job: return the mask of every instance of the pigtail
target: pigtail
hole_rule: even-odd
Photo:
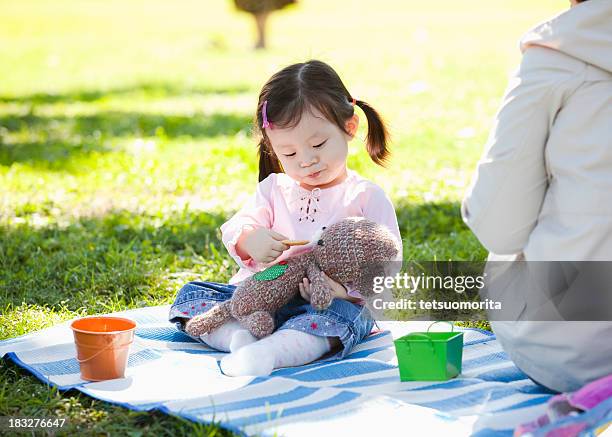
[[[283,173],[284,171],[280,162],[276,156],[268,150],[263,137],[258,144],[259,168],[259,182],[263,181],[266,178],[273,173]]]
[[[384,167],[389,157],[390,153],[387,147],[389,136],[387,129],[384,122],[378,112],[366,102],[359,100],[355,100],[355,104],[361,108],[365,114],[368,125],[368,130],[366,140],[366,146],[368,153],[373,161],[377,164]]]

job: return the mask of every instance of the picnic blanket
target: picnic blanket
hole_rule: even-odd
[[[213,422],[242,435],[310,436],[315,435],[372,435],[387,431],[393,433],[414,430],[431,435],[511,436],[515,426],[543,414],[550,393],[532,382],[509,360],[492,333],[476,329],[464,329],[463,373],[457,378],[444,382],[401,382],[392,340],[411,331],[424,331],[430,322],[395,322],[379,323],[382,330],[369,336],[343,360],[321,361],[304,366],[276,370],[268,377],[226,377],[219,371],[218,361],[223,355],[190,338],[167,321],[168,305],[113,313],[134,320],[137,324],[136,336],[130,352],[125,378],[100,382],[89,382],[81,379],[69,322],[16,338],[0,342],[0,357],[6,356],[46,383],[56,386],[61,390],[76,389],[93,397],[137,410],[158,410],[199,422]]]

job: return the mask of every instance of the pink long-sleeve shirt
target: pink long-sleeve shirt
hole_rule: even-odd
[[[260,264],[251,259],[242,260],[236,251],[236,244],[243,230],[250,227],[263,227],[274,230],[292,240],[310,240],[324,226],[328,226],[346,217],[358,216],[367,218],[386,226],[396,237],[401,247],[401,238],[394,206],[382,188],[361,176],[352,170],[348,170],[348,176],[342,183],[328,188],[308,190],[300,186],[298,182],[283,173],[272,174],[258,184],[255,195],[228,221],[221,226],[222,240],[232,258],[239,264],[240,270],[230,279],[230,284],[236,284],[272,264]],[[312,241],[308,246],[294,246],[284,252],[273,264],[308,250],[317,242]],[[397,260],[401,260],[401,249]]]

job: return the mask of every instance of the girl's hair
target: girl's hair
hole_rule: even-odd
[[[285,68],[273,75],[262,88],[257,106],[256,129],[260,134],[260,140],[258,145],[259,165],[259,182],[272,173],[282,173],[283,169],[280,162],[274,153],[265,131],[262,127],[264,122],[262,108],[267,100],[266,110],[267,120],[276,127],[291,128],[298,124],[304,111],[315,109],[346,133],[345,123],[354,113],[353,98],[344,85],[336,72],[326,63],[316,60],[311,60],[304,63],[296,63]],[[387,145],[389,135],[382,119],[376,110],[363,100],[355,100],[355,104],[363,110],[367,119],[368,129],[366,143],[368,154],[376,164],[384,166],[390,154]]]

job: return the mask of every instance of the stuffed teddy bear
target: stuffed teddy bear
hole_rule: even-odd
[[[187,322],[185,329],[188,334],[195,337],[210,333],[233,317],[237,320],[257,338],[265,337],[275,330],[274,313],[299,294],[299,284],[305,276],[309,279],[311,290],[311,305],[318,310],[326,309],[332,302],[332,291],[321,272],[340,284],[349,284],[365,298],[373,295],[373,277],[385,275],[385,264],[396,259],[399,249],[395,236],[384,226],[362,217],[349,217],[322,229],[315,238],[312,250],[280,262],[246,279],[236,288],[231,299],[220,304],[205,313],[195,316]]]

